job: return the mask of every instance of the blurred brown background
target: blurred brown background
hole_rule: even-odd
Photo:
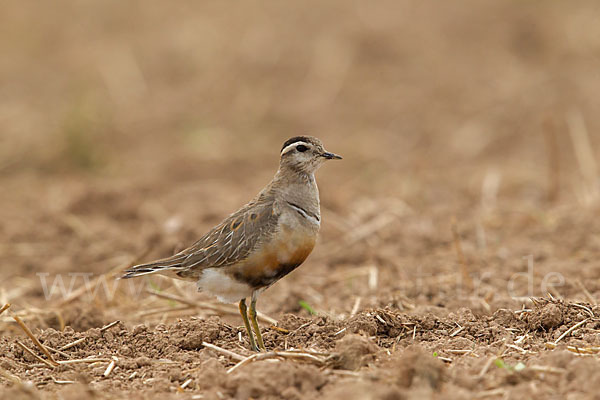
[[[600,122],[600,1],[239,1],[59,1],[2,1],[0,8],[0,304],[13,303],[0,318],[0,362],[3,385],[20,377],[46,391],[80,387],[66,398],[119,397],[176,398],[185,391],[220,390],[233,398],[236,388],[258,387],[269,370],[281,373],[265,387],[278,397],[288,385],[296,385],[286,398],[301,398],[299,388],[318,386],[323,398],[374,398],[385,389],[415,383],[401,398],[473,398],[477,397],[542,398],[598,394],[591,382],[597,379],[600,279],[599,158]],[[224,375],[233,361],[202,346],[203,339],[245,355],[240,318],[194,301],[215,302],[194,287],[155,276],[122,282],[113,279],[131,263],[167,256],[187,245],[254,196],[274,175],[282,142],[301,133],[320,137],[328,150],[344,155],[344,161],[327,163],[319,172],[323,221],[319,243],[304,265],[268,290],[259,300],[258,309],[281,322],[284,329],[263,327],[269,348],[310,348],[331,353],[349,332],[367,332],[376,356],[366,372],[337,375],[328,369],[304,366],[291,361],[247,367],[240,374]],[[67,357],[120,356],[114,373],[105,364],[56,369],[35,368],[14,340],[26,340],[10,314],[16,314],[55,349],[81,337],[88,342],[68,349]],[[557,342],[590,349],[588,359],[555,348]],[[16,384],[1,397],[14,398],[29,387]],[[182,349],[176,335],[201,342]],[[533,303],[530,297],[550,294],[557,300]],[[207,372],[220,369],[222,389]],[[122,323],[103,333],[98,329],[117,319]],[[148,359],[173,359],[162,366]],[[165,294],[179,296],[179,302],[163,299]],[[326,395],[337,386],[345,391]]]
[[[433,1],[226,2],[4,2],[0,16],[0,166],[3,279],[22,295],[10,282],[37,272],[106,271],[148,246],[153,250],[146,257],[166,255],[195,239],[213,224],[251,198],[268,181],[276,169],[280,144],[291,135],[310,134],[321,138],[329,150],[342,154],[345,161],[326,165],[319,173],[325,219],[323,241],[334,242],[338,234],[375,219],[382,209],[404,216],[384,238],[397,255],[418,256],[411,248],[415,241],[427,255],[432,242],[448,248],[451,217],[456,216],[465,236],[475,240],[482,212],[498,212],[491,227],[502,227],[506,216],[533,215],[564,204],[578,209],[597,197],[597,168],[600,97],[600,11],[597,1],[494,2],[474,0],[449,3]],[[515,260],[543,245],[534,242],[521,245],[529,250],[515,251]],[[371,261],[376,254],[372,246],[354,264]],[[522,229],[521,219],[512,221],[516,233]],[[492,240],[502,250],[504,235]],[[436,272],[439,264],[425,262]],[[414,264],[399,264],[409,271]],[[447,268],[457,267],[453,258]]]

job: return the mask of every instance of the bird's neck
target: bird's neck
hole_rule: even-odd
[[[290,184],[316,185],[314,173],[309,173],[302,170],[296,169],[292,169],[288,167],[281,166],[278,170],[273,180],[273,183]]]
[[[314,173],[308,173],[296,171],[291,171],[279,168],[272,182],[271,186],[278,196],[284,200],[295,204],[320,217],[320,208],[319,193]]]

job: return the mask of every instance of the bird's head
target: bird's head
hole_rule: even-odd
[[[343,159],[338,155],[325,150],[320,140],[314,137],[308,136],[297,136],[287,140],[283,145],[281,151],[280,170],[285,169],[309,174],[313,174],[325,161],[335,159]]]

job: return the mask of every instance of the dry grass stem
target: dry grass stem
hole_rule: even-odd
[[[115,367],[116,364],[116,360],[114,359],[112,360],[111,360],[104,373],[103,374],[104,377],[108,377]]]
[[[383,213],[377,217],[359,226],[354,230],[350,231],[346,240],[344,247],[355,243],[363,239],[371,236],[385,227],[391,223],[396,219],[396,216],[392,215],[388,213]]]
[[[70,356],[62,351],[57,349],[55,349],[49,346],[45,345],[46,348],[50,351],[54,353],[56,353],[64,357],[69,358]]]
[[[507,347],[514,349],[524,354],[528,353],[529,351],[522,348],[516,345],[512,344],[506,344]]]
[[[590,317],[591,318],[595,318],[595,316],[591,309],[588,307],[584,305],[576,303],[571,303],[569,304],[573,306],[579,308],[585,311]]]
[[[488,358],[480,372],[479,371],[478,377],[482,378],[486,374],[490,367],[494,362],[494,361],[498,359],[498,357],[499,356],[495,355]]]
[[[518,337],[517,338],[514,342],[516,344],[521,344],[525,339],[529,337],[530,336],[526,334]]]
[[[192,310],[196,310],[196,307],[188,305],[181,305],[183,306],[175,307],[168,306],[166,307],[161,307],[143,312],[138,313],[135,315],[139,318],[145,317],[157,314],[171,313],[176,312]]]
[[[59,361],[58,364],[63,365],[73,364],[86,363],[104,362],[108,362],[113,361],[113,360],[106,358],[90,358],[88,359],[79,359],[71,360]]]
[[[497,389],[492,389],[483,391],[478,393],[475,397],[476,398],[482,398],[500,396],[504,397],[506,394],[506,390],[501,388],[495,388]]]
[[[558,342],[571,333],[576,329],[581,326],[588,322],[590,319],[588,318],[574,325],[558,337],[554,343],[554,344],[558,344]]]
[[[84,342],[86,340],[86,336],[82,338],[78,339],[64,346],[57,350],[63,351],[73,347]]]
[[[357,313],[361,303],[361,299],[362,300],[360,296],[358,296],[355,301],[352,309],[350,313],[350,316],[354,316]]]
[[[584,188],[583,199],[586,204],[597,200],[600,194],[600,180],[598,174],[597,164],[594,156],[593,149],[589,136],[589,133],[582,114],[579,110],[571,110],[567,115],[567,121],[568,129],[573,146],[575,154],[583,181]]]
[[[325,360],[319,357],[309,353],[303,352],[296,352],[288,351],[280,352],[275,351],[271,352],[265,353],[260,353],[254,354],[246,358],[227,370],[227,374],[231,373],[245,365],[255,361],[257,361],[277,358],[292,359],[297,359],[311,362],[321,366],[325,364]]]
[[[182,391],[194,380],[191,378],[188,379],[178,388]]]
[[[13,317],[14,319],[26,334],[41,351],[47,356],[50,363],[57,365],[57,363],[52,356],[48,349],[36,338],[28,327],[24,323],[19,316],[14,315]]]
[[[347,327],[345,327],[343,328],[334,334],[334,336],[340,335],[341,334],[347,330]]]
[[[368,286],[371,291],[375,291],[377,289],[379,278],[378,280],[379,273],[378,268],[375,266],[370,266],[369,269],[368,282]]]
[[[229,357],[238,361],[242,361],[248,358],[228,350],[224,349],[215,345],[206,342],[202,342],[202,345],[207,348],[211,349],[219,353],[229,356]]]
[[[63,306],[75,300],[84,294],[89,291],[89,288],[95,287],[101,279],[106,280],[113,278],[118,275],[124,270],[134,265],[146,255],[150,250],[150,248],[147,248],[140,254],[129,261],[124,263],[120,264],[108,272],[100,275],[93,279],[88,282],[86,282],[78,288],[74,290],[59,303],[59,306]]]
[[[527,369],[532,370],[536,372],[540,372],[558,374],[563,374],[569,371],[565,370],[567,369],[553,367],[536,365],[532,365],[527,367]]]
[[[113,277],[119,272],[125,268],[127,268],[122,265],[120,265],[111,271],[105,274],[102,274],[91,280],[85,283],[70,293],[59,303],[59,307],[66,305],[77,299],[87,292],[88,292],[90,287],[95,287],[100,279],[108,279]],[[128,265],[132,263],[128,263]]]
[[[486,173],[482,182],[481,195],[481,206],[483,213],[488,213],[496,207],[499,188],[500,188],[501,174],[495,170],[491,170]]]
[[[6,303],[1,309],[0,307],[0,314],[1,314],[8,309],[11,305],[10,303]]]
[[[446,352],[454,354],[461,354],[463,355],[468,354],[473,352],[473,350],[469,349],[448,349],[450,350],[445,350]]]
[[[573,346],[567,346],[567,350],[574,353],[583,355],[596,354],[600,353],[600,347],[585,347],[585,348]]]
[[[42,363],[49,367],[53,369],[57,364],[56,365],[47,360],[42,358],[36,354],[24,344],[17,340],[16,341],[17,345],[18,345],[26,352]]]
[[[563,300],[564,298],[560,293],[556,287],[549,285],[547,288],[548,292],[548,296],[554,301],[556,299],[558,299]]]
[[[451,227],[453,238],[454,245],[458,260],[460,264],[462,276],[466,286],[469,290],[473,289],[473,282],[470,276],[469,272],[469,268],[465,257],[462,248],[461,242],[460,235],[458,231],[457,221],[456,217],[453,216],[451,220]]]
[[[361,373],[355,371],[339,370],[327,370],[326,373],[328,374],[345,376],[354,377],[360,377],[361,375]]]
[[[463,326],[461,326],[449,335],[451,336],[449,337],[453,337],[457,335],[465,329]]]
[[[52,381],[56,384],[63,385],[69,384],[73,384],[77,383],[76,381],[64,380],[57,380],[56,378],[52,377],[51,376]]]
[[[548,118],[544,123],[544,135],[546,143],[548,158],[548,177],[547,200],[552,203],[559,199],[560,191],[560,154],[555,123],[555,122],[552,118]]]
[[[19,384],[21,383],[21,379],[19,377],[12,374],[6,370],[4,368],[0,367],[0,375],[9,381],[15,384]]]
[[[524,313],[530,313],[534,310],[530,309],[524,309],[526,308],[514,311],[514,313],[518,315]]]
[[[148,293],[161,298],[177,301],[181,303],[186,304],[193,307],[200,308],[208,309],[225,314],[234,315],[238,315],[239,311],[237,306],[233,306],[226,304],[216,304],[205,302],[198,302],[174,295],[155,291],[151,290],[147,290],[147,294]],[[257,312],[258,319],[270,324],[277,325],[278,321],[258,311]]]
[[[316,356],[329,357],[330,355],[330,353],[315,351],[311,350],[291,349],[286,352],[293,353],[295,353],[308,354]]]
[[[101,328],[100,327],[100,332],[103,332],[115,326],[119,323],[120,323],[120,320],[116,320],[106,325]]]
[[[595,305],[599,304],[598,303],[596,299],[586,288],[581,280],[577,279],[575,282],[576,284],[584,294],[591,304]]]
[[[291,332],[287,329],[285,329],[280,327],[274,326],[270,326],[269,329],[274,330],[281,333],[285,334],[289,334]]]

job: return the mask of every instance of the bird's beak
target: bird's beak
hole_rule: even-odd
[[[342,158],[341,156],[333,153],[327,152],[325,152],[321,154],[321,156],[327,159],[337,159],[341,160]]]

